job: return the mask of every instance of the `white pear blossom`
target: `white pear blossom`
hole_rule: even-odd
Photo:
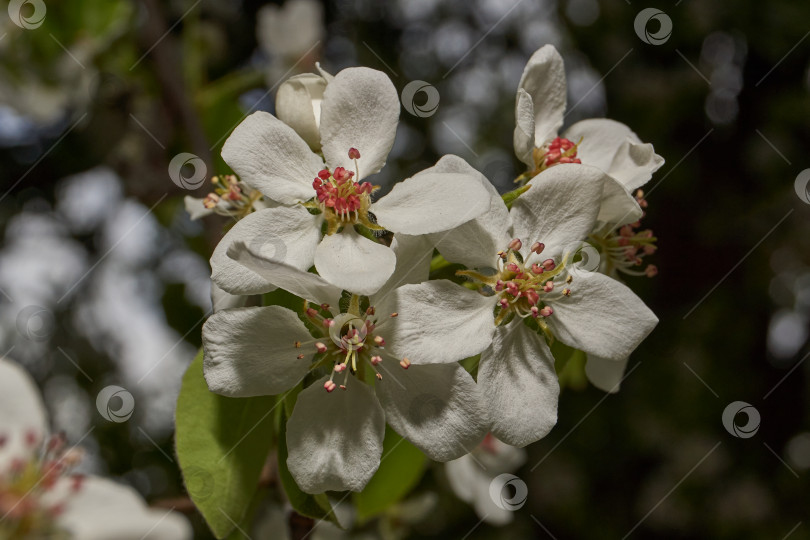
[[[396,257],[388,247],[367,237],[371,231],[385,229],[396,234],[419,235],[447,231],[486,212],[489,202],[488,193],[474,177],[475,172],[469,165],[466,172],[441,173],[437,167],[427,169],[398,184],[385,196],[373,202],[371,194],[378,189],[362,179],[381,170],[394,140],[399,112],[399,99],[391,81],[381,72],[365,68],[349,68],[338,73],[326,88],[321,106],[319,130],[323,157],[312,152],[307,143],[288,125],[268,113],[257,112],[247,118],[235,129],[223,147],[222,156],[244,182],[258,190],[268,199],[285,206],[257,211],[243,219],[225,236],[212,257],[213,280],[224,290],[232,294],[253,294],[268,290],[269,284],[249,271],[236,269],[221,256],[235,240],[251,242],[271,234],[283,247],[283,261],[299,269],[307,269],[314,263],[319,274],[333,285],[358,294],[373,294],[383,285],[394,270]],[[325,223],[326,235],[320,231]]]
[[[112,538],[123,540],[182,540],[192,538],[191,526],[185,518],[176,513],[149,509],[134,489],[100,477],[75,474],[75,467],[81,460],[81,449],[67,448],[64,438],[58,435],[50,436],[45,409],[38,391],[29,375],[18,365],[3,357],[0,361],[0,538],[28,539],[61,538],[83,540],[108,540]]]
[[[424,237],[395,236],[392,246],[398,265],[385,286],[369,297],[367,307],[356,294],[341,307],[341,290],[319,276],[260,254],[248,242],[236,241],[226,253],[253,272],[308,302],[301,316],[281,306],[253,307],[221,310],[212,315],[203,327],[204,373],[210,390],[223,395],[238,397],[284,394],[303,380],[312,383],[299,394],[287,426],[288,466],[299,487],[308,493],[319,493],[328,490],[362,490],[379,466],[386,423],[436,461],[447,461],[465,454],[482,440],[487,430],[480,392],[472,377],[455,361],[481,351],[489,344],[486,336],[476,335],[476,328],[466,324],[466,306],[458,303],[437,326],[429,318],[423,321],[424,332],[436,340],[440,334],[445,338],[429,352],[432,365],[416,365],[417,357],[395,355],[390,351],[389,331],[399,323],[400,315],[395,292],[409,283],[419,283],[427,279],[433,247]],[[421,348],[416,337],[415,346],[397,348],[419,354]],[[448,363],[435,365],[438,358]]]
[[[462,500],[472,505],[476,513],[483,521],[495,526],[509,524],[513,519],[513,512],[495,504],[490,493],[490,487],[494,479],[501,474],[514,472],[525,463],[527,455],[525,450],[508,445],[499,440],[491,434],[487,434],[482,443],[466,455],[445,464],[445,470],[451,489]]]
[[[579,269],[576,258],[583,241],[595,225],[606,183],[617,182],[598,169],[585,165],[559,164],[530,181],[531,188],[515,201],[510,212],[492,187],[490,212],[448,233],[436,243],[439,250],[449,261],[479,269],[459,272],[480,283],[479,293],[446,281],[433,281],[399,288],[393,293],[401,307],[400,321],[390,337],[394,354],[399,345],[417,342],[426,355],[413,357],[411,362],[442,361],[441,357],[428,354],[446,340],[443,335],[423,332],[421,326],[457,316],[439,298],[463,298],[468,326],[493,335],[492,344],[481,354],[477,381],[487,399],[487,407],[492,433],[507,444],[522,447],[545,436],[556,422],[559,385],[550,348],[536,329],[595,358],[622,363],[657,324],[657,318],[628,287],[604,275]]]
[[[649,265],[643,270],[633,269],[642,265],[642,259],[656,250],[655,239],[651,230],[641,230],[639,221],[647,204],[640,189],[664,163],[663,158],[655,153],[652,145],[643,143],[635,133],[622,123],[603,118],[583,120],[574,124],[562,135],[557,135],[564,121],[567,96],[567,86],[562,58],[553,46],[546,45],[534,53],[524,69],[518,88],[516,100],[516,126],[514,132],[514,145],[516,154],[528,167],[527,172],[517,178],[523,183],[551,167],[566,163],[581,163],[599,168],[618,182],[607,184],[597,222],[590,238],[602,254],[600,271],[617,278],[617,271],[628,274],[654,276],[657,272],[655,265]],[[626,197],[622,191],[635,192],[635,202]]]
[[[517,92],[515,114],[514,146],[517,157],[529,167],[523,179],[528,180],[552,166],[562,163],[581,163],[598,168],[618,181],[626,190],[631,192],[645,184],[665,161],[655,153],[652,145],[643,143],[631,129],[618,122],[603,118],[583,120],[574,124],[560,136],[558,133],[564,121],[567,98],[567,89],[563,59],[552,45],[546,45],[535,52],[525,66]],[[612,205],[615,185],[611,184],[605,195],[606,200],[600,213],[600,221],[612,221],[617,226],[637,220],[626,214],[629,209]]]

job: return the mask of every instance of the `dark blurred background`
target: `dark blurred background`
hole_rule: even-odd
[[[173,183],[167,172],[171,158],[184,151],[200,157],[209,176],[230,172],[218,154],[226,136],[247,112],[273,109],[275,89],[286,76],[312,70],[316,60],[330,73],[359,64],[387,72],[400,92],[411,81],[422,80],[439,90],[439,108],[419,117],[404,110],[389,165],[376,181],[387,187],[451,152],[466,158],[504,191],[521,171],[512,150],[514,93],[524,65],[536,48],[552,42],[565,58],[569,85],[567,125],[583,118],[605,116],[625,123],[667,160],[645,188],[649,205],[646,223],[659,237],[655,278],[628,278],[628,283],[660,317],[660,325],[632,357],[620,393],[609,396],[574,379],[561,398],[559,424],[547,438],[531,446],[526,464],[514,473],[528,484],[528,501],[506,528],[490,527],[449,491],[443,467],[433,464],[414,493],[436,493],[435,504],[400,532],[415,538],[810,538],[810,413],[808,406],[810,287],[810,207],[804,170],[810,166],[810,4],[786,0],[645,2],[613,0],[343,0],[294,9],[257,1],[49,0],[24,4],[16,21],[0,12],[0,352],[26,365],[41,385],[55,426],[88,450],[87,468],[132,484],[152,503],[182,507],[184,491],[173,452],[173,410],[181,375],[200,345],[200,327],[210,309],[207,259],[228,222],[218,216],[192,222],[184,211],[183,196],[204,197],[209,185],[188,191]],[[136,410],[126,423],[107,422],[97,411],[96,395],[108,385],[120,385],[135,396]],[[746,402],[761,419],[757,432],[734,435],[721,421],[724,410],[734,401]],[[637,15],[651,6],[664,13],[637,29]],[[209,535],[199,517],[193,517],[201,539]]]

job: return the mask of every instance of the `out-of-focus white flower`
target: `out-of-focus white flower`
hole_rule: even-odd
[[[283,6],[269,4],[262,7],[257,14],[257,39],[262,50],[269,58],[267,73],[267,82],[270,87],[275,86],[280,78],[298,66],[307,71],[314,63],[318,56],[325,34],[323,5],[316,0],[287,0]]]
[[[503,508],[493,501],[490,492],[490,485],[497,476],[504,473],[512,473],[525,463],[527,455],[525,450],[508,445],[497,439],[492,434],[488,434],[482,443],[469,454],[445,464],[445,470],[451,489],[462,500],[472,505],[477,515],[486,522],[493,525],[504,525],[513,521],[513,512]]]
[[[61,436],[49,436],[45,409],[38,391],[30,377],[21,367],[7,359],[0,359],[0,537],[17,539],[68,538],[79,540],[108,540],[112,538],[124,540],[182,540],[192,538],[192,530],[187,520],[179,514],[149,509],[139,495],[131,488],[100,477],[73,474],[73,470],[82,457],[81,449],[67,447]]]

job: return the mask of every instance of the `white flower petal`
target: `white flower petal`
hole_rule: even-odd
[[[664,164],[663,158],[655,153],[652,145],[643,143],[635,133],[622,123],[607,119],[588,119],[576,123],[567,130],[565,137],[575,143],[582,139],[578,146],[578,158],[585,164],[597,167],[616,179],[627,189],[631,191],[645,184],[651,178],[652,174]]]
[[[212,282],[211,285],[211,290],[212,312],[240,307],[243,307],[246,303],[248,297],[243,295],[233,295],[224,291]]]
[[[312,182],[324,165],[320,157],[313,153],[305,141],[290,127],[280,120],[268,113],[260,111],[252,114],[236,127],[223,145],[222,156],[226,163],[239,175],[242,180],[272,200],[289,205],[308,200],[315,195]]]
[[[186,195],[184,198],[184,203],[185,209],[191,220],[197,220],[212,214],[214,213],[213,209],[206,208],[203,203],[205,199],[197,198]]]
[[[465,455],[479,444],[487,433],[486,414],[482,406],[483,398],[472,377],[458,364],[412,365],[406,370],[397,364],[389,365],[384,361],[379,365],[384,379],[376,382],[375,389],[386,415],[386,420],[392,428],[419,448],[432,460],[443,462]]]
[[[241,241],[237,241],[232,244],[227,253],[229,257],[246,267],[274,285],[306,300],[319,304],[327,303],[331,306],[337,306],[340,298],[341,290],[325,281],[318,275],[301,270],[275,260],[268,259],[255,252],[252,247]]]
[[[6,358],[0,358],[0,424],[0,437],[5,441],[0,447],[0,471],[5,471],[15,459],[25,459],[32,454],[32,449],[26,442],[27,434],[31,434],[40,442],[48,435],[47,415],[38,388],[29,374],[18,364]]]
[[[84,479],[78,492],[70,495],[63,513],[57,519],[59,524],[72,534],[73,538],[88,540],[177,540],[191,539],[193,534],[191,526],[187,519],[178,513],[161,509],[150,510],[138,493],[133,488],[99,477],[89,476]],[[65,478],[61,482],[70,484],[71,479]]]
[[[534,116],[534,140],[535,146],[539,147],[557,135],[559,129],[562,125],[567,99],[567,92],[565,72],[562,58],[552,45],[545,45],[534,53],[526,65],[519,84],[519,88],[524,90],[532,97]]]
[[[228,257],[227,252],[230,246],[237,242],[243,242],[250,246],[253,251],[266,257],[280,260],[293,267],[304,270],[312,266],[315,250],[320,238],[320,216],[313,216],[302,206],[270,208],[255,212],[240,220],[222,239],[216,247],[211,257],[212,279],[217,285],[226,292],[239,295],[260,294],[274,290],[273,284],[261,275],[254,272]]]
[[[592,355],[588,355],[585,370],[587,377],[592,384],[599,389],[609,393],[615,393],[619,391],[621,382],[625,375],[625,371],[629,358],[625,358],[621,360],[612,360]]]
[[[427,169],[402,182],[397,183],[390,193],[371,205],[371,211],[375,214],[380,225],[395,233],[399,232],[412,235],[419,235],[447,231],[481,215],[489,209],[491,197],[489,190],[482,184],[479,173],[470,167],[456,167],[457,172],[443,172],[435,167]]]
[[[469,503],[473,502],[476,491],[476,483],[486,482],[488,487],[488,479],[481,473],[481,469],[474,461],[472,457],[468,454],[457,459],[447,462],[445,466],[446,475],[451,488],[456,495],[463,501]]]
[[[328,490],[340,491],[344,490],[361,491],[372,477],[379,466],[382,453],[385,424],[384,413],[372,390],[366,385],[349,375],[345,390],[337,389],[329,394],[323,387],[326,377],[314,383],[299,394],[292,414],[287,425],[288,467],[299,487],[307,493],[321,493]]]
[[[592,355],[616,361],[624,360],[656,326],[658,319],[654,314],[629,288],[617,281],[602,274],[594,272],[578,272],[570,286],[572,292],[571,296],[561,298],[552,303],[554,314],[547,318],[546,322],[556,338],[568,345]]]
[[[511,323],[496,329],[491,347],[482,353],[478,375],[478,383],[486,397],[492,433],[505,443],[519,447],[523,447],[546,436],[556,423],[559,392],[559,385],[554,365],[554,359],[544,339],[527,327],[522,320],[517,319]]]
[[[513,141],[515,152],[518,158],[530,168],[534,169],[533,151],[535,147],[535,130],[534,107],[531,96],[522,88],[518,88],[515,108],[516,124],[513,136]]]
[[[452,363],[478,354],[490,344],[494,328],[494,298],[483,296],[476,292],[446,280],[437,280],[414,285],[408,285],[398,288],[379,307],[381,313],[397,312],[398,316],[387,321],[377,332],[386,340],[386,350],[398,358],[407,358],[414,364]]]
[[[392,241],[391,248],[396,257],[396,266],[394,272],[382,288],[370,297],[371,304],[376,305],[384,299],[398,287],[409,284],[417,284],[428,280],[433,253],[433,244],[426,236],[410,236],[402,234],[397,234]]]
[[[469,268],[495,267],[497,263],[497,252],[505,248],[510,239],[509,235],[512,225],[510,214],[503,200],[489,180],[473,168],[464,160],[456,156],[450,155],[441,158],[431,170],[435,172],[466,174],[476,178],[489,194],[489,208],[483,214],[452,229],[428,235],[439,251],[448,261],[463,264]]]
[[[276,114],[279,119],[294,129],[299,136],[316,152],[321,148],[319,127],[320,119],[320,110],[327,81],[319,75],[308,73],[292,76],[280,85],[276,95]]]
[[[497,526],[501,526],[510,523],[514,517],[514,512],[497,506],[492,499],[489,490],[494,477],[490,472],[483,469],[479,460],[468,455],[446,464],[447,477],[451,487],[456,495],[462,500],[472,504],[476,514],[486,523]]]
[[[605,176],[604,179],[602,201],[597,220],[602,223],[609,224],[616,228],[628,223],[632,223],[639,220],[643,216],[643,212],[635,198],[625,187],[616,180],[609,176]]]
[[[314,260],[317,271],[326,281],[339,288],[359,295],[371,295],[378,291],[388,280],[393,273],[396,265],[396,255],[389,247],[366,238],[356,232],[353,227],[349,226],[339,233],[325,236],[316,249]]]
[[[315,350],[312,337],[294,312],[279,306],[237,308],[217,312],[208,318],[202,330],[204,357],[204,374],[210,390],[219,394],[232,397],[246,397],[266,395],[276,395],[290,389],[302,379],[311,365]],[[305,354],[303,359],[296,358],[301,354]],[[302,345],[296,348],[296,342]]]
[[[354,171],[354,162],[348,156],[349,148],[356,148],[362,156],[358,159],[359,175],[358,181],[381,170],[393,145],[399,116],[400,103],[398,94],[390,79],[382,72],[362,67],[343,69],[329,83],[325,91],[322,105],[320,126],[323,154],[327,163],[332,170],[340,165]]]
[[[511,210],[511,214],[514,227],[514,236],[522,241],[525,247],[537,241],[545,243],[544,258],[557,256],[567,245],[584,240],[593,230],[601,204],[605,174],[596,168],[577,164],[561,164],[552,167],[534,177],[529,183],[532,187],[515,201]]]

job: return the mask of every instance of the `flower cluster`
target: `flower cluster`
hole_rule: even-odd
[[[588,354],[586,372],[597,387],[615,392],[630,354],[654,328],[658,319],[628,287],[613,277],[616,269],[629,272],[656,249],[651,231],[637,231],[646,203],[638,189],[664,161],[624,125],[603,118],[579,122],[558,136],[564,118],[566,85],[561,57],[548,45],[533,54],[522,76],[516,100],[515,152],[527,167],[515,192],[501,196],[483,175],[458,156],[444,156],[433,166],[397,183],[384,197],[367,177],[381,170],[394,141],[399,111],[398,95],[387,75],[367,68],[348,68],[333,76],[323,71],[284,82],[278,93],[277,117],[260,111],[247,117],[227,139],[221,155],[245,185],[261,193],[269,205],[245,216],[224,237],[211,258],[214,289],[236,299],[207,319],[203,332],[205,378],[211,391],[227,396],[297,395],[286,426],[287,466],[301,490],[315,494],[330,490],[362,490],[379,467],[386,424],[436,461],[454,461],[472,452],[490,452],[496,436],[499,449],[525,446],[545,436],[556,423],[559,386],[551,347],[556,341]],[[247,297],[278,289],[300,299],[297,310],[291,304],[243,307]]]

